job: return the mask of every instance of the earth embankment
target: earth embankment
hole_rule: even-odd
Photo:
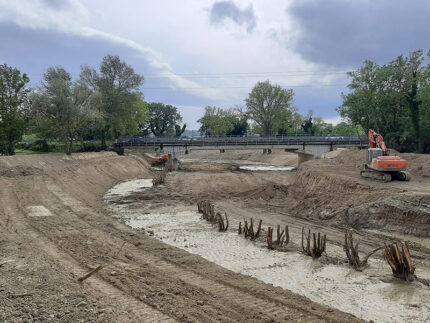
[[[430,155],[406,154],[402,155],[408,162],[408,170],[412,176],[411,182],[392,181],[387,184],[361,178],[359,173],[365,158],[365,151],[351,150],[343,152],[333,159],[314,160],[302,164],[299,168],[296,176],[291,184],[288,196],[292,204],[292,211],[296,216],[322,221],[335,226],[351,226],[357,229],[374,229],[398,232],[420,236],[430,236],[430,174],[427,166],[430,162]]]

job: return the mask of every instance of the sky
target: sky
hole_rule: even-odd
[[[157,1],[135,0],[0,0],[0,63],[16,67],[30,76],[32,86],[38,86],[47,67],[61,65],[78,79],[82,64],[97,68],[105,54],[118,55],[144,77],[142,89],[146,101],[170,104],[178,107],[189,129],[199,129],[198,119],[203,115],[205,106],[215,106],[223,108],[237,107],[246,108],[244,100],[256,82],[268,80],[283,87],[294,89],[294,104],[303,115],[312,110],[315,116],[320,116],[330,122],[340,122],[336,109],[342,104],[341,93],[347,93],[348,78],[346,72],[359,68],[366,59],[382,64],[387,63],[398,56],[418,49],[429,50],[430,18],[430,2],[423,0],[235,0],[228,1],[200,0],[161,0]]]

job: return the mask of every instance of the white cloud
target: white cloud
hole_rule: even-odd
[[[344,119],[339,116],[335,116],[335,117],[328,118],[324,118],[324,122],[335,125],[337,125],[342,122],[345,121]]]
[[[48,29],[65,33],[86,37],[91,37],[103,39],[126,46],[140,53],[150,66],[162,73],[171,81],[170,89],[181,88],[191,93],[211,99],[217,99],[220,94],[219,90],[206,88],[197,83],[176,75],[172,71],[171,65],[161,60],[159,54],[152,49],[141,45],[135,41],[109,33],[87,26],[89,13],[87,9],[77,0],[69,0],[62,6],[52,6],[47,4],[46,0],[31,0],[16,2],[12,2],[5,0],[0,0],[0,21],[6,21],[15,23],[22,27],[37,29]],[[201,90],[196,92],[197,88]]]
[[[282,43],[283,37],[288,37],[290,31],[293,27],[286,18],[285,8],[290,1],[280,0],[271,0],[270,7],[265,0],[234,0],[235,5],[242,10],[252,8],[252,17],[257,17],[257,24],[244,22],[243,25],[233,22],[226,28],[212,28],[207,9],[214,5],[217,0],[186,1],[186,5],[182,2],[172,0],[154,1],[122,0],[117,1],[94,0],[90,1],[68,0],[0,0],[0,22],[14,23],[22,27],[63,33],[96,40],[103,40],[109,45],[114,44],[130,49],[134,56],[142,59],[144,69],[139,71],[146,79],[144,87],[145,97],[179,106],[197,107],[191,111],[196,114],[185,119],[186,123],[198,119],[204,110],[195,106],[216,105],[226,109],[235,105],[244,106],[244,99],[257,81],[269,80],[286,87],[320,87],[324,90],[342,76],[318,72],[327,71],[326,67],[307,61]],[[215,73],[220,75],[206,78],[193,78],[185,76],[186,73]],[[146,77],[150,74],[162,74],[166,78],[156,80]],[[225,75],[225,73],[248,73],[259,72],[258,76],[242,75]],[[252,27],[252,32],[245,32],[246,27]],[[278,72],[294,72],[279,76]],[[319,111],[315,111],[315,115],[325,115]],[[310,102],[306,102],[306,106],[315,106]],[[296,101],[300,102],[301,98],[296,95]],[[330,106],[330,115],[335,113]],[[332,106],[338,106],[336,102]]]

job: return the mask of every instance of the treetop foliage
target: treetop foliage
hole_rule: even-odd
[[[179,124],[182,122],[182,118],[177,108],[171,105],[167,105],[160,103],[149,103],[147,112],[148,116],[148,129],[152,132],[154,136],[169,136],[178,135],[182,134],[185,130],[186,125],[182,131]],[[176,128],[179,127],[179,129]]]
[[[21,138],[24,133],[28,119],[28,106],[27,98],[29,90],[26,86],[29,81],[28,77],[25,73],[23,74],[17,69],[4,64],[0,66],[0,153],[7,155],[14,155],[15,145]]]
[[[383,135],[388,145],[400,151],[413,151],[428,152],[430,148],[430,64],[425,65],[425,56],[422,51],[418,50],[406,56],[400,55],[394,60],[384,65],[379,65],[371,61],[365,61],[363,66],[355,71],[348,73],[351,81],[348,87],[352,91],[347,94],[342,94],[343,102],[342,106],[338,108],[340,115],[355,125],[360,125],[364,130],[373,129]]]
[[[292,106],[293,96],[294,94],[292,89],[284,89],[278,85],[272,85],[269,80],[262,82],[258,82],[254,87],[245,102],[247,107],[247,114],[260,128],[263,135],[272,135],[277,133],[285,124],[291,122],[292,114],[297,110]]]

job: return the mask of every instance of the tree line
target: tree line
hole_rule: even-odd
[[[236,108],[222,109],[218,107],[206,106],[204,116],[197,121],[202,125],[199,130],[203,135],[212,136],[228,136],[232,135],[241,136],[248,134],[258,134],[264,136],[295,134],[322,135],[331,134],[347,135],[348,134],[364,134],[363,129],[358,125],[354,125],[342,122],[335,126],[326,122],[320,117],[313,117],[313,112],[311,109],[305,117],[301,115],[293,104],[294,93],[292,89],[284,89],[279,85],[273,84],[268,80],[263,82],[257,82],[245,100],[247,110]]]
[[[39,85],[33,88],[28,88],[29,77],[17,69],[4,64],[0,66],[0,154],[9,155],[14,154],[16,145],[24,134],[32,134],[44,141],[53,139],[62,141],[65,145],[67,154],[71,154],[74,141],[80,141],[82,148],[86,149],[86,140],[100,140],[100,149],[107,149],[107,140],[119,138],[121,136],[146,136],[150,133],[156,136],[180,135],[185,131],[186,125],[181,126],[182,118],[176,107],[159,103],[146,103],[141,88],[145,78],[138,74],[127,64],[117,56],[107,55],[103,59],[98,70],[86,65],[81,67],[80,76],[74,80],[69,72],[60,66],[51,67],[46,70]]]
[[[351,124],[360,125],[364,130],[373,129],[383,135],[385,140],[389,147],[394,148],[402,152],[413,152],[430,153],[430,64],[426,63],[430,57],[430,52],[425,56],[422,50],[411,52],[408,56],[401,55],[387,64],[379,65],[371,61],[365,61],[362,67],[348,74],[351,79],[349,86],[350,92],[342,95],[343,103],[338,109],[341,116],[346,118]]]

